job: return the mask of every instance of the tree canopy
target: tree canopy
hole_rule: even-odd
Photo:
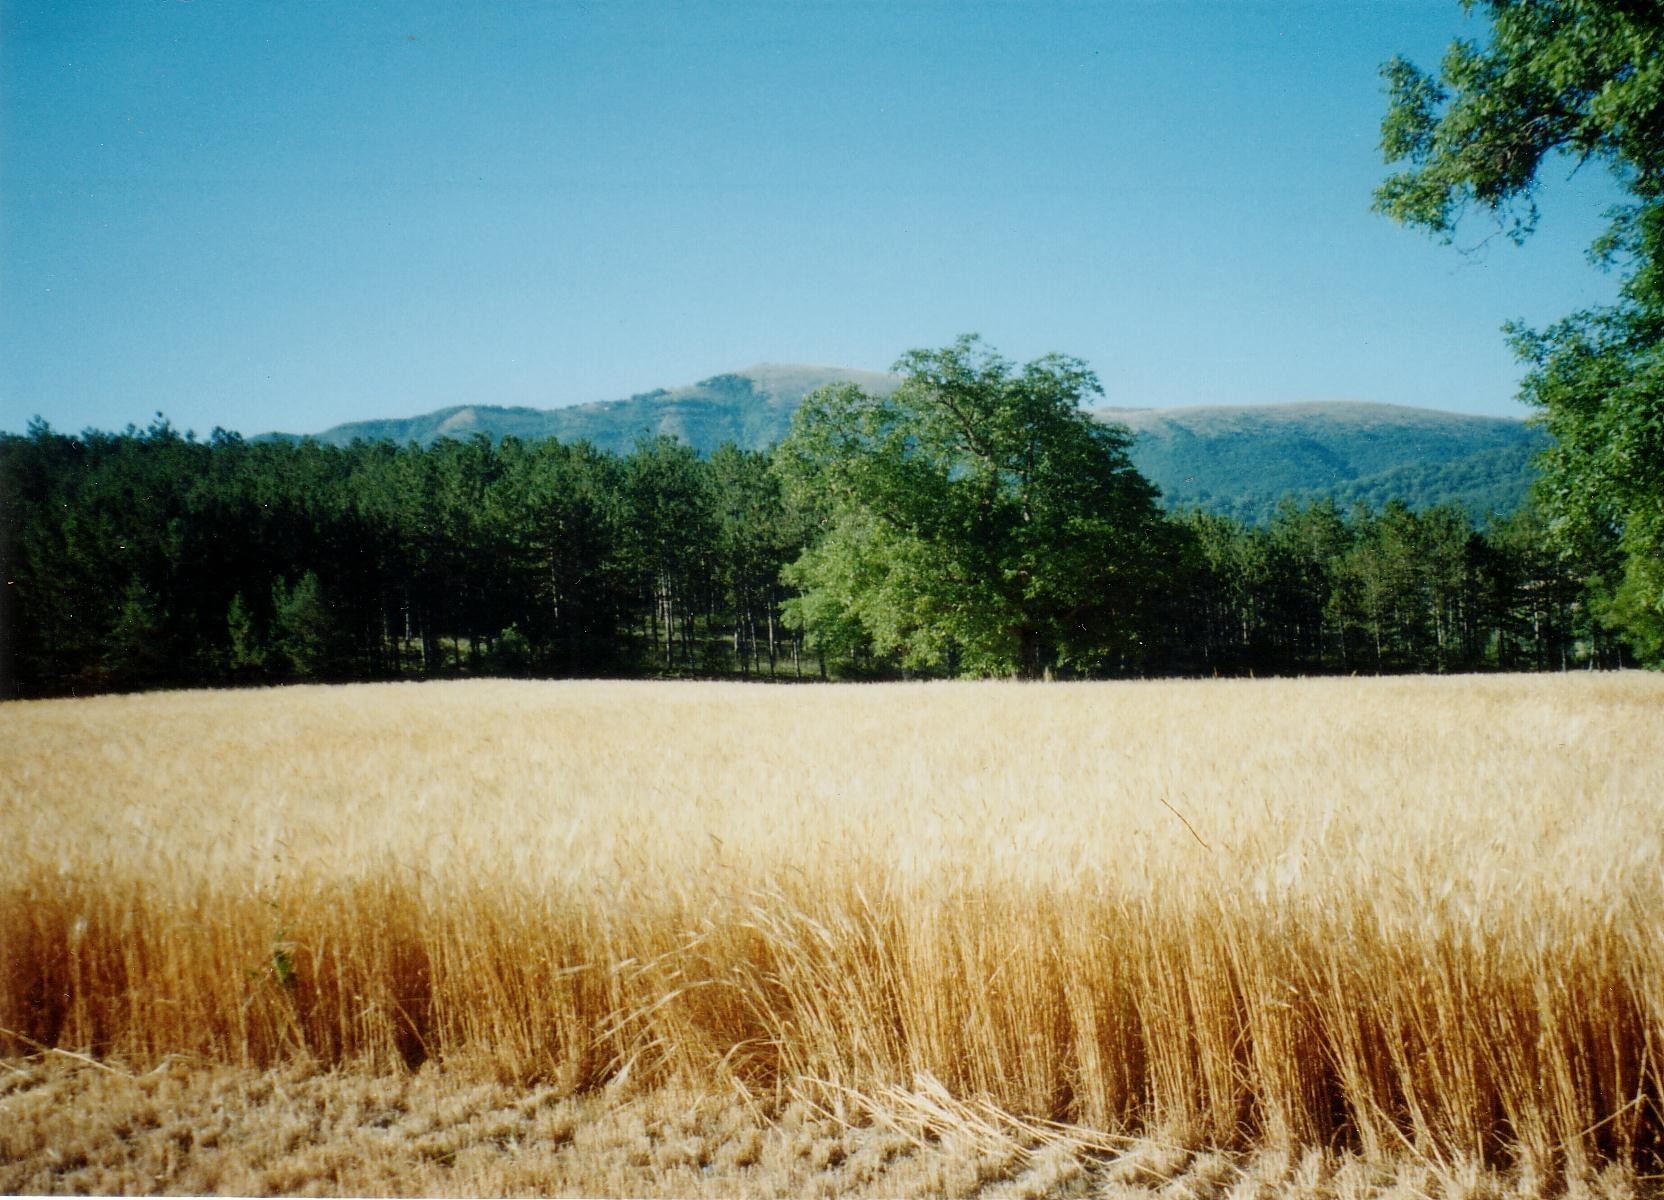
[[[823,536],[795,562],[788,577],[802,591],[789,616],[814,636],[843,641],[865,636],[880,653],[897,653],[905,664],[1037,677],[1048,666],[1087,665],[1137,649],[1141,618],[1168,541],[1153,487],[1131,466],[1127,431],[1099,423],[1080,408],[1083,398],[1102,393],[1095,375],[1079,360],[1051,354],[1018,369],[969,335],[946,349],[912,351],[895,365],[905,382],[889,396],[872,395],[851,384],[815,392],[802,405],[777,460],[796,497],[819,508]]]
[[[1464,8],[1481,10],[1491,19],[1490,43],[1453,42],[1435,78],[1400,57],[1385,66],[1391,102],[1381,130],[1386,160],[1401,165],[1376,192],[1377,210],[1450,240],[1464,216],[1476,209],[1496,219],[1498,229],[1518,242],[1535,228],[1539,179],[1550,162],[1599,163],[1608,169],[1628,199],[1609,213],[1610,225],[1591,249],[1593,259],[1624,271],[1619,301],[1611,306],[1578,312],[1542,331],[1510,327],[1515,349],[1530,366],[1521,397],[1543,410],[1542,423],[1557,443],[1544,457],[1540,501],[1562,548],[1584,554],[1605,539],[1617,547],[1610,577],[1595,584],[1595,605],[1645,657],[1664,657],[1664,6],[1653,0],[1463,0]]]
[[[1035,462],[1086,460],[1075,497],[1062,478],[1040,478],[1008,450],[995,470],[942,451],[930,497],[904,511],[945,539],[966,523],[987,544],[954,546],[937,561],[929,544],[899,538],[885,519],[839,492],[847,472],[881,476],[896,463],[853,460],[813,474],[731,446],[703,459],[674,441],[644,440],[626,457],[547,439],[330,446],[184,437],[164,423],[118,433],[0,435],[0,697],[162,687],[461,675],[693,675],[891,677],[909,667],[945,675],[1017,670],[1011,615],[1027,604],[1037,661],[1078,674],[1185,674],[1553,668],[1628,661],[1590,622],[1583,584],[1604,565],[1549,553],[1543,523],[1528,511],[1480,536],[1457,510],[1353,507],[1285,501],[1266,525],[1194,512],[1148,526],[1143,485],[1119,464],[1119,432],[1076,425],[1063,405],[1057,446]],[[972,484],[999,484],[985,515]],[[945,609],[994,593],[998,608]]]

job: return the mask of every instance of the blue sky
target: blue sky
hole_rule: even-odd
[[[1369,213],[1384,96],[1377,68],[1397,51],[1431,67],[1452,37],[1484,35],[1454,0],[1382,3],[544,3],[265,4],[202,0],[0,0],[0,428],[18,430],[37,413],[62,430],[143,425],[160,409],[180,428],[315,431],[348,419],[409,415],[460,402],[553,406],[673,386],[766,360],[885,369],[901,352],[975,331],[1017,361],[1055,350],[1085,358],[1100,374],[1109,404],[1159,406],[1352,398],[1512,416],[1519,370],[1498,329],[1510,317],[1538,323],[1611,296],[1615,283],[1583,260],[1611,188],[1597,172],[1551,174],[1539,234],[1521,250],[1499,240],[1465,255]]]

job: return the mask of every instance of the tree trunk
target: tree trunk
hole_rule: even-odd
[[[432,621],[431,615],[424,614],[420,621],[420,633],[422,660],[424,673],[430,675],[438,674],[441,669],[441,648]]]
[[[743,632],[745,620],[746,607],[737,595],[733,631],[733,650],[742,678],[747,678],[749,674],[748,656],[744,645]]]
[[[1040,643],[1037,631],[1030,627],[1024,627],[1019,630],[1019,651],[1018,674],[1022,680],[1037,680],[1041,678],[1040,661]]]
[[[767,621],[769,672],[771,678],[776,675],[777,653],[776,628],[774,619],[775,611],[777,606],[774,592],[771,587],[768,600]]]

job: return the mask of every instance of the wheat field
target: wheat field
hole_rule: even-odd
[[[1584,674],[1524,677],[862,686],[482,681],[162,694],[0,705],[0,1189],[973,1194],[1003,1179],[1008,1194],[1106,1191],[1161,1158],[1151,1186],[1190,1179],[1188,1194],[1468,1192],[1647,1194],[1664,1166],[1664,677]],[[61,1147],[126,1104],[226,1112],[224,1094],[279,1077],[312,1088],[465,1095],[509,1123],[484,1142],[560,1153],[559,1170],[437,1175],[429,1158],[353,1173],[254,1176],[177,1173],[210,1152],[168,1140],[172,1175]],[[708,1116],[707,1151],[679,1175],[654,1156],[687,1134],[639,1116],[663,1105]],[[609,1120],[656,1147],[618,1159],[600,1151]],[[328,1121],[281,1141],[291,1156],[340,1131]],[[161,1116],[120,1139],[137,1164],[144,1131],[168,1128]],[[259,1141],[253,1118],[223,1139]],[[888,1167],[850,1174],[864,1153]]]

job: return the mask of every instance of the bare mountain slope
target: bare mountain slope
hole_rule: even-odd
[[[726,440],[752,449],[771,445],[784,435],[792,413],[806,393],[831,382],[854,382],[865,388],[889,391],[897,381],[890,375],[842,368],[783,364],[762,364],[672,389],[657,389],[620,400],[595,402],[550,409],[472,405],[450,407],[416,417],[359,421],[336,426],[314,436],[321,442],[344,445],[358,439],[427,444],[444,437],[463,439],[477,433],[524,438],[556,437],[564,441],[586,440],[603,449],[626,454],[640,438],[663,434],[676,437],[707,453]]]

